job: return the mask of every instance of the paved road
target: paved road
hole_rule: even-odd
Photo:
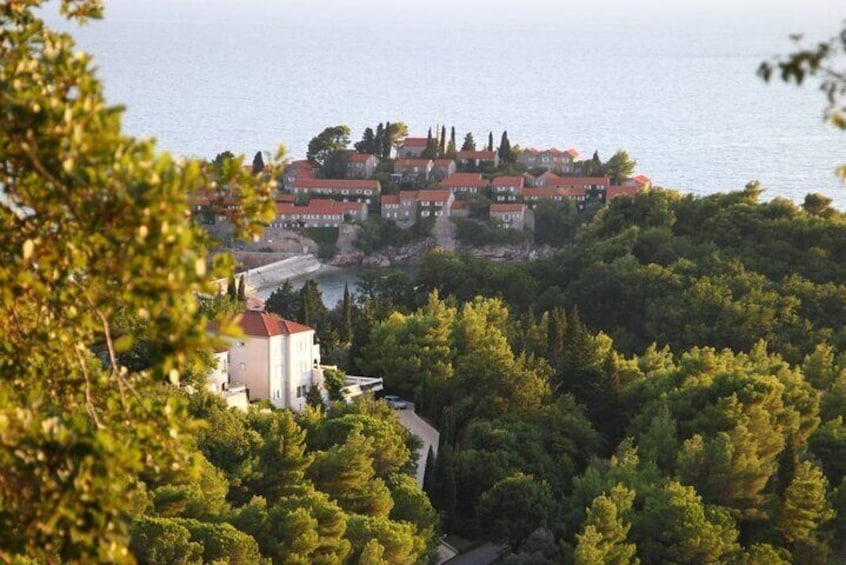
[[[398,416],[402,424],[423,441],[423,445],[420,449],[417,470],[417,478],[419,486],[423,488],[423,477],[425,470],[426,458],[430,445],[436,455],[439,442],[439,435],[438,431],[417,415],[414,411],[413,404],[409,402],[408,408],[404,410],[397,410]]]
[[[422,440],[423,444],[419,452],[417,471],[417,481],[422,490],[427,455],[430,445],[434,453],[437,454],[439,439],[439,434],[436,429],[431,426],[414,412],[413,404],[409,402],[407,409],[397,411],[400,422],[414,434]],[[455,557],[456,553],[452,549],[441,543],[438,547],[439,558],[438,563],[443,563]]]

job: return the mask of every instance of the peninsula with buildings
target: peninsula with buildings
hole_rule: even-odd
[[[635,172],[636,162],[622,149],[605,162],[596,153],[584,160],[574,148],[522,148],[511,143],[507,132],[503,132],[497,147],[490,133],[486,144],[478,146],[471,132],[465,135],[462,145],[457,148],[454,126],[448,135],[444,125],[424,137],[408,137],[406,125],[398,122],[366,128],[361,140],[350,147],[350,129],[344,125],[327,128],[310,141],[306,158],[290,162],[277,182],[276,213],[259,242],[242,245],[238,250],[252,253],[250,267],[262,264],[256,253],[269,253],[267,263],[279,258],[278,252],[298,253],[315,252],[323,262],[337,266],[387,266],[413,263],[433,247],[479,251],[495,246],[505,249],[498,258],[526,258],[615,198],[632,195],[651,188],[651,179]],[[197,193],[191,200],[193,215],[212,232],[226,234],[230,214],[239,207],[235,200],[222,207],[205,193]],[[259,153],[252,166],[257,173],[265,166]],[[292,232],[304,236],[303,240],[292,237]]]

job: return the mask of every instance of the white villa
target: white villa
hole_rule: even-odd
[[[249,390],[251,400],[268,399],[275,407],[300,410],[305,406],[308,389],[312,386],[322,386],[322,373],[320,369],[320,353],[319,344],[315,342],[315,331],[310,327],[263,312],[248,310],[243,313],[239,324],[245,336],[233,339],[229,352],[229,373],[232,380],[244,384]]]
[[[307,326],[263,311],[248,310],[242,313],[239,324],[244,334],[241,338],[229,338],[230,345],[228,350],[216,351],[217,368],[209,377],[208,388],[224,397],[229,405],[246,409],[248,401],[267,399],[276,407],[301,411],[306,405],[306,397],[310,388],[317,386],[325,400],[326,394],[324,386],[319,343],[315,339],[315,330]],[[349,400],[365,392],[381,390],[383,381],[379,378],[348,376],[341,394]],[[231,397],[240,396],[237,402]]]

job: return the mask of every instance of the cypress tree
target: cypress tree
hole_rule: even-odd
[[[510,141],[508,137],[507,131],[503,131],[500,145],[498,151],[500,160],[505,163],[514,161],[513,160]]]
[[[442,125],[440,133],[438,153],[438,157],[443,159],[446,155],[446,130],[445,125]]]
[[[461,149],[463,151],[472,151],[476,150],[476,144],[472,132],[468,132],[465,137]]]
[[[342,323],[340,330],[340,338],[343,343],[349,343],[352,338],[352,302],[348,286],[345,282],[342,309],[343,316]]]
[[[487,151],[493,151],[494,145],[492,130],[489,134],[488,140]]]
[[[233,300],[237,300],[237,286],[236,281],[234,275],[230,275],[227,285],[227,290],[226,292],[228,297]]]
[[[242,273],[239,279],[238,283],[237,292],[237,300],[243,302],[247,301],[246,300],[245,277]]]
[[[432,445],[430,445],[427,452],[425,463],[423,483],[423,490],[428,495],[431,500],[437,487],[435,472],[436,463],[436,459]]]
[[[255,174],[261,173],[264,169],[265,166],[262,155],[259,150],[255,155],[252,164],[252,173]]]
[[[392,140],[391,130],[391,126],[390,122],[386,122],[383,134],[382,159],[389,159],[391,154]]]
[[[450,136],[445,155],[448,158],[454,159],[457,154],[457,149],[455,133],[455,128],[456,127],[452,126]]]
[[[311,316],[310,301],[306,299],[307,298],[301,294],[300,307],[299,318],[299,322],[307,326],[311,325]]]
[[[374,141],[373,153],[382,159],[384,151],[383,149],[385,140],[384,141],[385,133],[383,124],[380,122],[377,127],[375,132]]]
[[[433,138],[431,126],[428,131],[427,137],[426,148],[422,154],[423,158],[432,159],[436,157],[437,145],[437,141]]]

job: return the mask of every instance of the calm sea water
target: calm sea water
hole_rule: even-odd
[[[460,139],[469,130],[481,142],[492,129],[497,143],[502,130],[507,128],[513,145],[574,147],[588,156],[597,148],[603,158],[625,147],[657,184],[697,193],[737,189],[753,178],[762,181],[769,195],[801,200],[808,191],[820,191],[832,197],[840,208],[846,208],[844,190],[832,169],[844,160],[844,135],[821,123],[823,97],[816,89],[763,84],[754,74],[760,60],[791,50],[786,33],[813,27],[835,32],[838,20],[774,18],[765,21],[712,17],[706,20],[588,16],[554,21],[546,18],[537,1],[528,5],[537,12],[515,21],[453,19],[445,9],[419,24],[396,9],[391,24],[368,14],[368,3],[337,2],[356,18],[327,21],[326,2],[298,10],[295,18],[286,12],[285,3],[229,4],[235,10],[210,9],[203,1],[114,3],[106,20],[75,31],[82,46],[95,54],[109,102],[126,104],[125,127],[132,134],[156,136],[162,148],[178,154],[211,157],[224,149],[251,155],[285,142],[292,157],[304,156],[307,141],[327,125],[349,124],[356,141],[365,127],[386,120],[404,120],[418,136],[437,124],[455,125]]]

